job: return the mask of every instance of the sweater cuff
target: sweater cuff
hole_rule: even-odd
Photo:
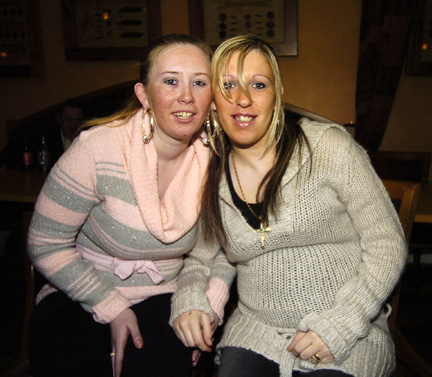
[[[208,314],[212,323],[214,320],[214,315],[208,299],[206,295],[202,292],[197,292],[189,291],[187,292],[177,293],[173,295],[171,302],[171,313],[169,323],[171,326],[176,318],[182,314],[189,311],[194,310],[198,310]]]
[[[219,317],[219,321],[218,325],[221,325],[223,323],[224,313],[224,308],[228,300],[229,296],[229,290],[227,285],[222,279],[216,278],[212,278],[209,283],[209,285],[206,291],[206,294],[209,300],[210,305],[212,309]]]
[[[131,306],[131,302],[127,300],[122,296],[118,290],[112,290],[109,294],[104,300],[91,308],[91,310],[93,313],[93,317],[96,322],[103,323],[109,323],[113,320],[123,311]]]
[[[311,313],[303,318],[299,325],[299,330],[307,332],[308,330],[315,332],[328,347],[334,358],[336,363],[340,364],[342,362],[350,355],[350,350],[337,328],[327,319],[320,318],[320,316],[316,313]]]

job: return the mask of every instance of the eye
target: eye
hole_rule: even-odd
[[[231,82],[225,82],[224,84],[224,88],[227,90],[231,89],[235,87],[235,84]]]
[[[169,85],[175,85],[177,84],[177,80],[170,78],[169,79],[165,79],[164,82],[165,83]]]
[[[196,80],[195,82],[194,80],[194,85],[197,86],[206,86],[207,84],[205,81],[201,80]]]
[[[261,82],[257,82],[257,83],[252,84],[252,87],[256,89],[262,89],[266,88],[266,85],[265,84]]]

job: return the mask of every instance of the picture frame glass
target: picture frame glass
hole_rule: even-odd
[[[222,1],[216,0],[189,0],[189,9],[190,29],[192,34],[203,39],[214,48],[230,37],[249,32],[257,35],[272,46],[277,56],[297,56],[298,52],[297,36],[298,32],[298,0],[226,0]]]
[[[114,1],[112,0],[105,1],[95,0],[75,0],[75,10],[76,14],[75,21],[77,33],[77,39],[76,43],[79,48],[109,48],[144,46],[148,44],[147,21],[148,14],[146,4],[141,0]]]
[[[218,45],[224,40],[231,37],[248,32],[253,33],[270,43],[284,43],[284,25],[285,3],[277,0],[259,1],[225,1],[203,0],[205,18],[204,33],[205,40],[211,45]]]

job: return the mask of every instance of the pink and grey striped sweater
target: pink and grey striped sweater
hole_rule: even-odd
[[[157,153],[153,143],[144,145],[142,141],[141,115],[141,110],[124,125],[115,127],[115,123],[90,129],[81,134],[53,168],[46,181],[36,204],[28,235],[28,253],[35,266],[52,284],[43,288],[39,295],[39,300],[55,289],[63,291],[72,299],[80,302],[84,309],[92,313],[95,320],[102,323],[110,322],[126,308],[153,295],[175,292],[177,288],[177,277],[183,265],[183,257],[196,243],[201,183],[207,167],[209,152],[199,139],[193,141],[181,166],[172,180],[163,200],[159,199],[157,177]],[[227,299],[229,281],[222,272],[228,265],[222,256],[215,261],[208,294],[213,307],[222,319],[224,305]]]

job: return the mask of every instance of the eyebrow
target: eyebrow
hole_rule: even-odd
[[[163,71],[165,72],[161,72],[160,75],[169,74],[181,74],[181,72],[177,71]],[[211,76],[207,73],[203,72],[198,72],[194,73],[195,76],[204,75],[209,77]]]
[[[270,81],[274,81],[271,78],[263,74],[254,74],[252,77],[253,80],[257,79],[258,77],[262,77]],[[227,74],[229,75],[222,76],[222,77],[224,80],[229,79],[235,79],[238,77],[231,74]]]

